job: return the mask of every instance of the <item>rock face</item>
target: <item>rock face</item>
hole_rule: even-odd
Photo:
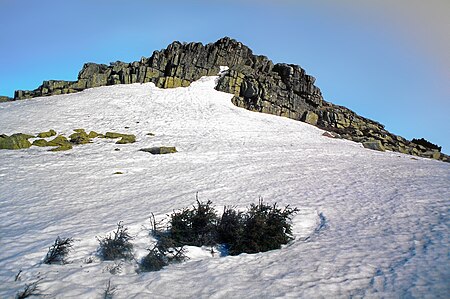
[[[5,96],[0,96],[0,102],[6,102],[14,100],[15,99]]]
[[[235,40],[226,37],[210,44],[173,42],[166,49],[153,52],[152,56],[132,63],[114,62],[109,65],[90,63],[85,64],[79,74],[77,81],[44,81],[42,85],[33,91],[16,91],[13,99],[17,100],[41,96],[64,94],[76,92],[92,87],[119,84],[154,82],[156,86],[163,88],[184,87],[203,76],[217,75],[221,66],[228,66],[229,70],[221,76],[216,87],[217,90],[234,94],[232,101],[235,105],[249,110],[283,116],[308,123],[338,134],[343,138],[359,142],[379,142],[384,149],[419,156],[437,158],[448,162],[449,157],[432,148],[411,142],[399,136],[392,134],[385,130],[383,125],[360,116],[349,109],[325,101],[319,88],[314,85],[315,78],[309,75],[298,65],[279,63],[275,64],[265,56],[254,55],[248,47]]]

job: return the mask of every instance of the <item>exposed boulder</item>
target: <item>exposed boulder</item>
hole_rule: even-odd
[[[121,139],[116,142],[116,144],[125,144],[132,143],[136,142],[136,138],[135,135],[129,134],[124,134]]]
[[[15,99],[5,96],[0,96],[0,103],[3,102],[7,102],[12,101]]]
[[[383,145],[380,140],[375,140],[371,141],[363,142],[364,149],[365,148],[366,148],[379,151],[385,151],[385,149]]]
[[[84,130],[85,129],[80,129],[76,130],[73,130],[77,133],[74,133],[69,136],[70,140],[70,143],[75,144],[84,144],[91,143],[91,140],[88,135]]]
[[[114,139],[121,138],[125,135],[121,133],[111,132],[106,132],[105,137],[105,138]]]
[[[69,140],[65,137],[61,135],[59,135],[52,140],[48,141],[47,145],[50,146],[63,146],[70,145],[70,144]]]
[[[303,121],[307,123],[312,125],[316,125],[318,121],[318,117],[319,118],[317,114],[311,111],[307,111],[304,115],[302,119],[302,121]]]
[[[49,146],[48,143],[49,142],[45,139],[37,139],[35,140],[34,140],[32,144],[33,146],[44,147]]]
[[[56,136],[56,134],[57,134],[55,130],[51,129],[49,131],[45,132],[38,133],[37,136],[39,138],[46,138],[54,136]]]
[[[2,134],[0,136],[0,149],[8,149],[13,150],[27,148],[31,147],[31,143],[27,140],[29,139],[35,137],[30,135],[19,133],[18,133],[10,136],[9,136]]]
[[[175,147],[168,147],[163,146],[159,147],[145,148],[138,150],[141,151],[150,153],[154,155],[161,154],[165,154],[176,153],[177,151]]]
[[[99,136],[99,134],[98,133],[94,131],[90,131],[88,135],[89,138],[95,138]]]
[[[132,143],[136,142],[136,136],[132,134],[125,134],[113,132],[108,132],[105,134],[105,138],[115,139],[120,138],[122,138],[115,143],[117,144],[125,144]]]

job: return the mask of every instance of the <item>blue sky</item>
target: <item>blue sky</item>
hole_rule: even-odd
[[[450,14],[450,5],[444,0],[421,1],[417,0],[342,1],[324,0],[311,1],[267,0],[188,1],[98,0],[67,0],[63,1],[49,0],[0,0],[0,95],[12,96],[15,89],[34,89],[45,80],[54,79],[75,80],[84,62],[107,63],[118,60],[129,62],[151,55],[153,51],[164,48],[174,40],[185,41],[213,42],[226,35],[243,42],[257,54],[265,55],[274,61],[298,64],[314,77],[326,100],[348,107],[361,115],[383,123],[387,129],[408,139],[423,137],[444,147],[442,151],[450,154],[450,23],[447,19]]]

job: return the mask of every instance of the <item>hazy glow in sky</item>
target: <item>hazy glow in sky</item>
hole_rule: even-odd
[[[307,1],[273,0],[184,1],[174,0],[169,2],[136,0],[123,1],[113,0],[69,0],[65,1],[47,0],[36,1],[16,0],[0,0],[0,95],[12,96],[15,89],[34,89],[45,80],[54,79],[75,80],[84,62],[108,63],[117,60],[128,61],[139,60],[141,56],[150,56],[153,50],[164,48],[174,40],[212,42],[224,36],[230,36],[249,46],[257,54],[265,55],[274,61],[298,64],[316,78],[326,100],[349,107],[362,115],[383,123],[387,129],[406,138],[423,137],[442,146],[444,152],[450,153],[450,24],[450,0],[382,0],[378,1],[326,0]]]

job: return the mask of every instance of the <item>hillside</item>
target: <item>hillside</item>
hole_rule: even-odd
[[[249,47],[233,39],[225,37],[214,43],[207,44],[174,42],[161,51],[154,51],[151,57],[142,57],[140,61],[129,63],[118,61],[109,65],[92,63],[86,63],[79,73],[77,81],[52,80],[43,82],[37,89],[30,91],[17,90],[13,100],[78,92],[88,88],[110,85],[153,82],[157,86],[163,88],[185,87],[203,76],[218,74],[220,66],[228,66],[229,70],[219,81],[216,86],[217,90],[234,94],[232,101],[235,105],[254,111],[278,115],[305,122],[335,133],[338,137],[362,143],[366,147],[382,151],[388,150],[450,162],[450,157],[440,152],[440,148],[431,146],[427,143],[415,143],[387,131],[382,124],[358,115],[346,107],[335,105],[324,100],[320,90],[315,84],[315,78],[309,75],[298,65],[279,63],[275,64],[265,56],[255,55]]]
[[[47,147],[35,147],[12,151],[0,150],[0,208],[2,215],[0,230],[0,298],[12,298],[29,283],[39,280],[39,292],[51,298],[100,298],[108,281],[117,288],[114,298],[233,298],[395,297],[446,298],[449,293],[449,234],[450,164],[394,152],[380,152],[363,148],[360,143],[323,136],[324,131],[309,124],[282,117],[245,110],[232,104],[232,95],[215,90],[218,77],[204,77],[186,87],[159,89],[152,83],[106,86],[88,89],[77,93],[3,103],[0,107],[0,126],[5,134],[22,133],[35,134],[52,129],[67,136],[79,128],[101,132],[112,131],[136,135],[136,143],[118,145],[111,139],[94,139],[93,143],[78,145],[67,151],[49,152]],[[118,221],[123,221],[134,237],[134,256],[138,262],[155,241],[149,234],[151,212],[159,219],[173,211],[194,204],[197,191],[201,200],[212,200],[219,211],[224,204],[244,208],[262,197],[267,202],[298,207],[300,212],[293,220],[295,240],[281,249],[263,253],[223,257],[210,255],[210,248],[189,248],[190,260],[169,266],[158,272],[136,273],[137,262],[102,262],[96,254],[98,243],[95,236],[104,236],[113,231]],[[75,242],[66,265],[46,265],[41,262],[57,236],[74,238]],[[177,154],[153,155],[138,150],[152,146],[177,146]],[[21,269],[20,279],[13,281]]]

